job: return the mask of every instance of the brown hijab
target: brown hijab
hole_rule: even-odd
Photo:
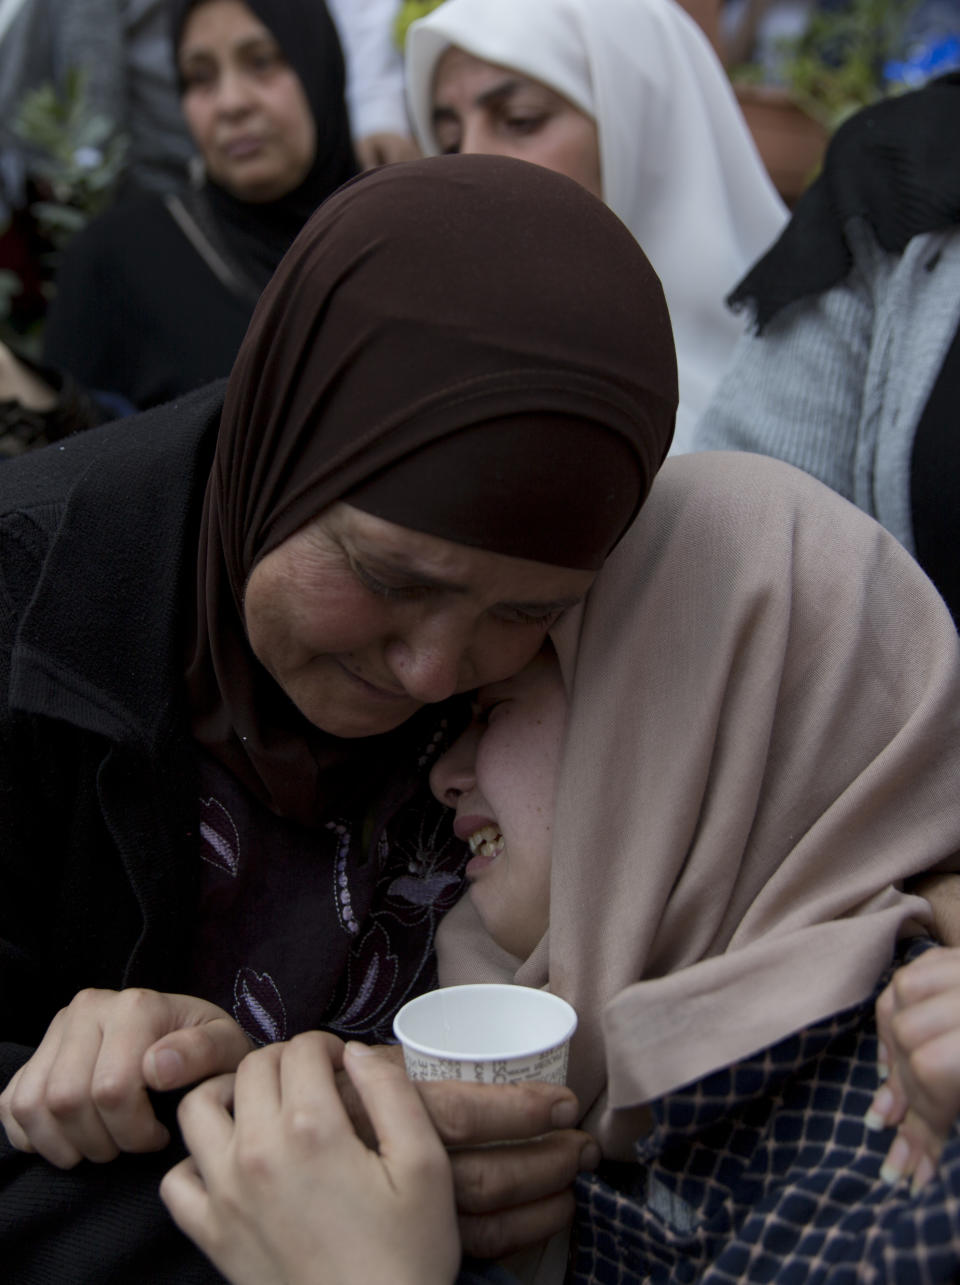
[[[554,638],[570,700],[555,819],[549,932],[523,963],[495,951],[466,898],[445,918],[436,941],[442,983],[508,979],[553,990],[575,1005],[581,1021],[572,1048],[570,1082],[608,1151],[626,1156],[638,1129],[630,1109],[727,1066],[869,996],[912,918],[926,918],[927,904],[901,891],[904,878],[943,863],[955,869],[960,842],[960,650],[950,617],[931,583],[895,539],[867,516],[804,473],[760,456],[723,451],[668,460],[641,515],[603,567],[583,606],[560,623]]]
[[[444,157],[376,170],[347,184],[308,221],[260,300],[231,375],[205,501],[200,543],[196,633],[188,678],[195,737],[281,815],[315,817],[337,766],[369,778],[411,728],[363,742],[339,742],[308,725],[252,657],[243,625],[243,588],[256,561],[342,497],[418,530],[508,554],[574,566],[596,566],[630,523],[670,445],[676,402],[676,368],[668,316],[658,280],[626,227],[578,184],[543,169],[502,157]]]

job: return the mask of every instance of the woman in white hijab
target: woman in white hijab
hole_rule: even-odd
[[[440,118],[466,114],[464,104],[438,102],[440,61],[452,46],[502,72],[505,68],[552,90],[595,124],[601,195],[641,244],[662,281],[674,329],[679,360],[680,404],[673,453],[689,450],[693,426],[730,359],[743,323],[726,309],[723,299],[782,228],[787,214],[761,162],[724,71],[701,28],[672,0],[449,0],[408,30],[407,71],[412,121],[423,151],[464,150],[499,151],[555,168],[562,165],[543,151],[541,125],[528,115],[511,129],[509,118],[482,147],[438,133]],[[483,88],[484,110],[504,110],[504,95],[489,95],[494,85]],[[513,93],[519,77],[514,75],[506,87]]]

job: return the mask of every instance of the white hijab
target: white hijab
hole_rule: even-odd
[[[726,75],[702,30],[673,0],[449,0],[408,30],[407,72],[411,117],[421,146],[428,155],[439,151],[432,127],[432,93],[436,62],[451,44],[483,60],[526,74],[558,92],[597,122],[604,200],[631,230],[660,276],[671,314],[679,362],[680,404],[672,453],[689,450],[693,427],[727,366],[743,323],[724,307],[725,296],[778,235],[787,214],[761,162]]]

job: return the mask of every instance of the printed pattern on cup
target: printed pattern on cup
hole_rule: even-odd
[[[535,1055],[507,1060],[475,1061],[471,1059],[453,1059],[433,1057],[404,1047],[405,1068],[410,1079],[427,1081],[450,1080],[465,1080],[477,1083],[504,1084],[535,1080],[557,1084],[565,1083],[570,1045],[566,1042]]]

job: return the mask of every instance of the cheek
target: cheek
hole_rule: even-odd
[[[480,686],[498,682],[516,675],[530,662],[540,649],[547,634],[548,626],[534,628],[516,625],[504,625],[495,622],[482,627],[471,649],[475,679],[473,685]]]
[[[182,110],[190,134],[199,151],[206,158],[209,151],[209,136],[211,127],[212,111],[200,100],[194,96],[189,96],[182,99]]]
[[[289,154],[302,167],[304,175],[311,165],[316,151],[317,139],[316,126],[308,103],[297,81],[278,93],[274,101],[274,115],[278,123],[278,133],[285,140]]]
[[[321,655],[353,652],[371,646],[383,635],[382,607],[359,589],[351,578],[334,577],[330,583],[308,589],[296,582],[261,574],[258,567],[250,577],[244,603],[244,613],[251,649],[274,672],[298,667]]]

